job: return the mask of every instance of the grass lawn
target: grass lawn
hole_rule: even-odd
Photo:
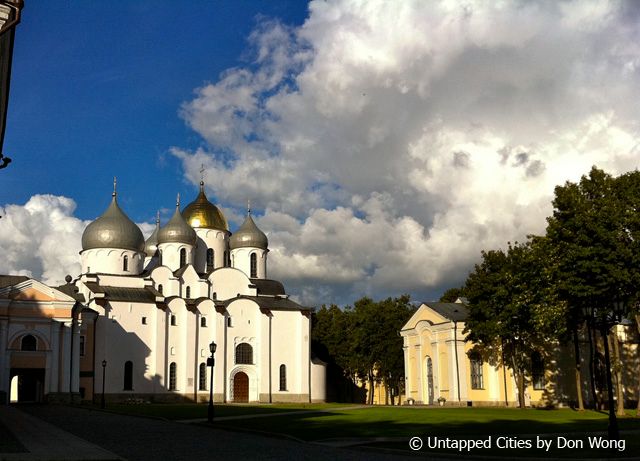
[[[107,404],[106,410],[131,415],[157,417],[173,420],[207,418],[207,404]],[[236,416],[245,415],[257,415],[275,413],[304,411],[320,409],[339,408],[350,406],[350,404],[343,404],[327,403],[325,404],[264,404],[260,405],[222,404],[216,404],[214,408],[216,417]]]
[[[25,448],[13,435],[4,425],[0,423],[0,453],[4,454],[11,453],[23,453],[28,451]]]
[[[251,430],[292,436],[307,441],[320,441],[332,439],[385,437],[399,440],[373,444],[369,446],[409,450],[408,442],[411,437],[421,437],[424,443],[421,453],[460,453],[457,449],[427,448],[427,437],[486,440],[491,435],[491,449],[477,449],[461,453],[485,456],[502,456],[506,458],[527,457],[550,457],[581,459],[637,456],[640,452],[640,418],[633,417],[630,411],[628,417],[619,419],[620,431],[637,431],[633,434],[623,434],[626,450],[590,449],[587,437],[596,432],[607,432],[608,415],[602,412],[590,411],[579,412],[568,409],[550,410],[503,408],[445,408],[362,406],[356,409],[341,410],[355,405],[340,403],[327,404],[215,405],[216,417],[246,415],[246,418],[215,421],[215,427],[233,430]],[[206,418],[207,404],[142,404],[138,405],[108,405],[107,409],[128,414],[161,417],[174,420]],[[582,440],[583,448],[558,448],[558,434],[572,440]],[[544,438],[552,441],[550,451],[536,448],[536,435],[555,434]],[[500,443],[531,443],[531,447],[515,449],[497,447],[499,437],[508,437]],[[286,413],[281,415],[265,416],[273,413]],[[256,419],[252,415],[262,415]]]

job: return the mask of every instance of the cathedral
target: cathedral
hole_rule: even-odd
[[[146,242],[140,229],[119,207],[115,185],[111,203],[103,214],[87,226],[82,236],[81,275],[59,287],[48,287],[26,277],[0,276],[0,392],[13,401],[71,400],[142,401],[205,401],[211,390],[215,402],[313,402],[325,400],[325,364],[312,358],[310,346],[311,309],[290,300],[281,283],[267,278],[268,238],[253,221],[249,208],[240,228],[232,235],[222,211],[207,199],[202,180],[197,198],[181,210],[179,196],[173,217],[162,227],[158,217],[154,231]],[[25,315],[46,301],[65,310],[43,318]]]

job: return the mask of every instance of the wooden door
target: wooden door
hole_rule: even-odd
[[[248,402],[249,383],[249,379],[246,373],[242,372],[238,372],[234,377],[233,394],[234,397],[233,402]]]

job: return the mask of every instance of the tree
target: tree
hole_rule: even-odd
[[[495,361],[512,370],[517,380],[519,405],[523,409],[525,405],[524,394],[527,375],[531,368],[531,359],[534,352],[545,353],[549,342],[559,335],[563,323],[558,321],[564,317],[564,305],[556,299],[551,288],[549,272],[544,269],[544,248],[535,238],[524,244],[509,244],[507,251],[493,250],[482,253],[482,261],[469,276],[464,286],[464,290],[469,302],[469,313],[464,332],[468,333],[467,340],[475,343]]]
[[[438,302],[452,303],[456,301],[459,297],[464,297],[463,287],[454,287],[446,290],[440,298]]]

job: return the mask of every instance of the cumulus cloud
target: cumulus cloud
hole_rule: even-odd
[[[90,221],[83,221],[73,215],[77,204],[71,199],[63,196],[43,195],[33,195],[25,205],[10,204],[0,209],[0,255],[0,274],[25,275],[39,280],[48,285],[55,286],[63,284],[66,275],[78,276],[81,272],[80,257],[82,233]],[[155,229],[155,224],[143,223],[138,224],[146,237]]]
[[[636,103],[640,77],[640,10],[631,2],[570,1],[562,2],[454,2],[330,0],[310,2],[308,19],[298,29],[263,19],[248,41],[255,60],[245,67],[229,69],[214,82],[197,89],[196,96],[182,106],[181,116],[208,144],[195,152],[174,147],[173,154],[182,160],[186,178],[197,184],[201,164],[206,165],[208,185],[222,202],[240,207],[248,198],[265,213],[257,222],[270,235],[272,276],[284,279],[304,301],[316,303],[327,301],[347,302],[362,294],[393,295],[403,292],[432,297],[447,287],[461,283],[483,249],[498,247],[531,233],[543,232],[555,184],[576,180],[594,164],[616,175],[637,167],[640,108]]]

